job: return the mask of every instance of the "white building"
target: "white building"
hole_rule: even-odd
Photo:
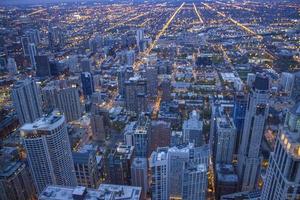
[[[138,29],[136,32],[136,41],[138,49],[141,50],[141,46],[142,46],[141,42],[143,41],[144,37],[144,29]]]
[[[158,148],[157,151],[152,152],[151,156],[149,160],[149,164],[151,171],[151,185],[152,195],[151,199],[154,200],[169,200],[168,187],[168,176],[167,169],[168,171],[167,164],[168,162],[167,157],[168,149],[167,147],[165,148]]]
[[[37,191],[39,194],[47,185],[54,184],[69,186],[74,186],[77,184],[75,175],[71,150],[66,124],[64,116],[59,114],[57,111],[53,111],[52,113],[37,120],[33,123],[26,124],[21,127],[20,131],[23,143],[27,153],[28,161]]]
[[[216,133],[217,139],[215,157],[215,162],[217,163],[221,163],[228,164],[232,163],[232,160],[235,147],[236,135],[236,128],[233,122],[233,119],[225,116],[222,116],[216,119]]]
[[[261,160],[259,155],[261,142],[264,130],[265,122],[268,115],[269,107],[269,78],[261,74],[257,74],[253,83],[253,87],[248,97],[248,101],[243,132],[238,155],[238,175],[242,191],[249,191],[255,189],[257,182],[259,174]]]
[[[33,43],[29,43],[28,46],[29,56],[31,64],[31,67],[34,69],[36,69],[36,63],[35,56],[37,56],[37,52],[36,45]]]
[[[146,199],[146,195],[148,190],[148,180],[147,176],[148,176],[147,158],[134,158],[134,159],[131,165],[131,185],[141,187],[142,189],[142,198],[145,199]]]
[[[60,89],[58,85],[50,85],[52,86],[47,86],[44,88],[42,90],[44,100],[49,107],[49,108],[53,109],[57,109],[65,115],[67,122],[71,121],[76,120],[80,118],[82,113],[82,110],[80,102],[79,92],[78,88],[74,87],[65,87],[61,88]]]
[[[190,163],[186,163],[184,167],[183,173],[182,194],[182,199],[185,200],[206,200],[207,187],[208,183],[208,178],[207,174],[208,172],[207,165],[203,164]]]
[[[31,123],[42,115],[42,110],[40,93],[36,84],[34,80],[28,79],[24,79],[26,80],[19,81],[13,86],[12,90],[12,94],[13,104],[16,111],[17,112],[20,124],[22,125],[25,123]]]
[[[200,146],[204,143],[204,139],[202,134],[203,130],[203,122],[200,120],[199,113],[197,113],[194,109],[190,115],[189,119],[184,121],[182,129],[183,129],[183,142],[186,143],[194,143],[195,146]]]

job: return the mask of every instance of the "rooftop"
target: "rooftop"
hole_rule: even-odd
[[[141,193],[141,188],[139,187],[127,186],[123,185],[119,185],[101,184],[98,189],[90,189],[85,187],[79,186],[75,187],[59,186],[47,186],[44,190],[40,195],[38,200],[71,200],[75,199],[90,200],[108,200],[106,199],[115,200],[139,200]]]
[[[50,131],[56,128],[60,125],[65,121],[65,117],[59,112],[56,110],[38,119],[34,122],[32,123],[24,124],[21,128],[21,135],[24,136],[26,135],[26,132],[32,132],[38,130]]]

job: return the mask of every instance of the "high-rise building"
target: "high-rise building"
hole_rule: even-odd
[[[151,154],[149,161],[149,166],[151,170],[151,188],[152,194],[151,199],[154,200],[169,200],[168,183],[168,172],[167,174],[168,166],[168,162],[167,157],[168,149],[169,148],[165,147],[163,148],[159,148]]]
[[[142,115],[140,115],[138,120],[137,125],[134,131],[133,136],[133,144],[135,148],[135,155],[138,157],[142,157],[146,158],[148,156],[149,144],[151,129],[151,121],[149,117]]]
[[[147,66],[146,71],[147,88],[148,95],[152,98],[157,96],[158,88],[158,74],[157,67],[155,66]]]
[[[205,180],[201,181],[192,178],[200,178],[201,176],[200,169],[198,175],[194,176],[190,170],[185,171],[184,165],[194,165],[194,166],[199,164],[205,166],[206,170],[208,167],[209,147],[208,145],[204,145],[200,147],[196,147],[191,143],[187,145],[176,146],[169,148],[168,147],[158,148],[156,151],[152,152],[149,163],[151,170],[151,174],[152,180],[151,185],[152,195],[152,199],[159,199],[159,200],[183,198],[183,194],[185,197],[194,198],[190,192],[193,184],[195,188],[192,190],[201,190],[200,193],[195,193],[194,196],[201,195],[205,195],[203,193],[204,191],[206,195],[207,188],[202,191],[201,188],[201,184],[208,185],[204,183],[207,182],[207,175]],[[185,175],[192,175],[186,179]]]
[[[139,50],[141,51],[142,50],[141,46],[142,48],[142,43],[144,39],[144,29],[138,29],[136,32],[136,43]]]
[[[74,152],[72,153],[75,171],[76,176],[78,185],[87,187],[92,188],[98,188],[98,187],[100,183],[101,174],[98,167],[96,157],[96,152],[92,150],[90,151],[78,152]]]
[[[238,148],[240,143],[243,131],[244,124],[246,111],[247,103],[247,95],[244,93],[238,93],[236,94],[235,95],[234,104],[233,117],[234,123],[236,127],[237,131],[236,143],[236,147],[235,152],[238,152]]]
[[[42,116],[42,110],[40,93],[36,84],[34,80],[28,79],[24,79],[26,80],[19,81],[13,86],[12,91],[12,96],[14,107],[15,108],[18,115],[19,121],[21,125],[25,123],[30,123],[32,122],[41,116]]]
[[[37,56],[37,52],[36,45],[33,43],[29,43],[28,46],[28,52],[30,60],[31,66],[33,69],[36,69],[36,61],[35,57]]]
[[[280,128],[279,134],[276,140],[274,152],[271,153],[269,160],[269,164],[266,175],[262,191],[261,200],[268,200],[270,199],[275,200],[288,199],[293,200],[300,199],[300,134],[299,129],[297,130],[293,129],[293,127],[286,126]],[[300,107],[298,104],[298,114],[300,114]]]
[[[183,131],[183,141],[186,143],[194,143],[195,146],[201,146],[203,143],[204,145],[204,140],[202,132],[203,132],[203,123],[200,119],[199,112],[198,114],[195,110],[190,113],[189,119],[184,121],[182,129]]]
[[[240,145],[238,156],[238,173],[241,189],[243,191],[247,191],[254,190],[257,185],[257,181],[259,177],[261,159],[259,154],[260,152],[260,146],[264,130],[265,122],[268,115],[269,107],[269,78],[262,74],[257,74],[253,83],[253,85],[250,93],[248,99],[245,121],[242,138]]]
[[[29,37],[25,36],[24,36],[20,38],[22,39],[21,40],[23,52],[24,56],[28,56],[29,55],[29,51],[28,46],[30,42],[30,41]]]
[[[284,123],[286,127],[288,127],[289,130],[296,132],[300,132],[300,102],[299,102],[293,106],[287,114],[285,119],[285,123]]]
[[[159,147],[163,147],[170,146],[171,138],[171,123],[160,120],[161,121],[152,121],[151,124],[150,142],[149,151],[150,153],[154,151]]]
[[[169,78],[165,77],[162,81],[160,85],[161,86],[162,94],[162,101],[166,101],[167,102],[171,100],[171,82]]]
[[[191,162],[192,163],[185,163],[184,166],[183,173],[182,194],[182,199],[187,200],[205,200],[206,198],[208,182],[208,178],[207,174],[208,172],[207,165],[205,164],[199,164]]]
[[[147,81],[139,76],[135,76],[130,78],[129,79],[129,80],[125,82],[125,104],[127,111],[132,112],[136,114],[147,111]]]
[[[78,88],[74,87],[65,87],[59,88],[59,86],[49,84],[49,85],[45,87],[42,89],[43,99],[46,102],[48,106],[47,110],[50,110],[57,109],[65,115],[67,122],[79,119],[81,117],[82,111],[81,105],[80,103],[79,92]]]
[[[93,77],[91,73],[87,72],[83,72],[82,74],[81,72],[81,77],[83,93],[85,97],[90,96],[91,96],[94,91],[95,91],[94,86]]]
[[[107,160],[108,168],[108,176],[109,174],[108,180],[110,183],[117,184],[122,184],[129,185],[131,182],[131,170],[130,168],[134,158],[134,146],[130,146],[121,144],[116,147],[116,148],[112,150],[108,156],[108,162]]]
[[[36,66],[36,76],[39,77],[46,77],[51,75],[49,59],[47,55],[41,55],[39,56],[35,56]]]
[[[22,126],[20,130],[23,143],[27,153],[28,161],[37,191],[39,194],[48,184],[55,184],[69,186],[73,186],[77,185],[72,156],[70,144],[65,119],[65,117],[55,110],[53,112],[37,120],[33,123],[29,123]]]
[[[44,190],[39,196],[38,200],[90,200],[94,199],[101,200],[138,200],[142,199],[141,196],[141,188],[132,186],[124,185],[101,184],[98,189],[94,189],[88,188],[81,186],[74,187],[58,186],[51,185],[47,186]]]
[[[13,75],[17,73],[17,65],[14,58],[9,58],[7,59],[7,63],[6,68],[7,66],[7,70],[11,76],[12,75]]]
[[[148,175],[147,158],[135,158],[132,163],[131,166],[131,185],[141,187],[142,189],[142,199],[146,199],[146,197],[148,189]]]
[[[123,97],[125,97],[125,82],[129,80],[129,78],[133,76],[134,75],[133,70],[131,66],[121,66],[119,70],[118,71],[118,88],[119,94]]]
[[[106,137],[109,135],[110,131],[110,122],[109,115],[108,111],[94,104],[92,107],[91,116],[91,125],[93,137],[93,140],[98,141],[105,141]]]
[[[209,153],[207,144],[200,147],[195,147],[191,142],[190,144],[186,145],[177,146],[169,148],[168,151],[167,157],[168,163],[167,174],[168,172],[168,191],[171,198],[180,198],[182,197],[182,193],[183,173],[185,163],[189,163],[204,164],[207,168],[208,166],[208,153]]]
[[[87,57],[83,58],[80,62],[80,65],[82,72],[91,72],[91,60],[88,58]]]
[[[35,189],[32,183],[32,178],[28,167],[25,162],[21,161],[18,156],[18,150],[13,147],[5,147],[0,150],[0,163],[1,161],[0,168],[0,200],[26,200],[35,198]]]
[[[223,116],[216,119],[216,135],[217,139],[215,153],[215,162],[218,163],[231,164],[233,159],[234,149],[235,151],[236,133],[236,128],[234,124],[232,119],[227,116]]]
[[[34,45],[38,45],[40,42],[40,35],[39,30],[35,29],[30,29],[25,31],[25,36],[27,36],[28,37],[30,42],[36,44]]]
[[[281,75],[280,80],[280,84],[281,88],[283,91],[284,92],[289,94],[290,95],[293,89],[293,87],[295,79],[295,75],[291,73],[285,72],[284,71]]]

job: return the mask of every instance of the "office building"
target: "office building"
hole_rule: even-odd
[[[133,70],[131,66],[121,66],[119,70],[118,71],[118,90],[119,94],[123,97],[125,97],[125,82],[129,80],[129,78],[133,76],[134,75]]]
[[[36,69],[36,61],[35,57],[37,56],[37,52],[36,45],[33,43],[29,43],[28,46],[28,51],[30,60],[31,66],[33,69]]]
[[[21,39],[22,47],[24,56],[28,56],[29,55],[29,51],[28,46],[30,42],[29,37],[26,36],[22,36]]]
[[[85,72],[81,73],[82,88],[84,96],[87,97],[92,95],[95,91],[93,77],[91,73],[87,72]]]
[[[134,153],[134,146],[132,146],[120,144],[115,149],[111,150],[110,154],[109,154],[107,159],[109,160],[107,161],[108,167],[108,180],[110,183],[117,184],[122,184],[129,185],[131,182],[131,165],[135,156]]]
[[[163,147],[170,146],[171,138],[171,125],[169,122],[161,121],[163,120],[160,120],[156,121],[152,121],[151,124],[150,143],[149,147],[149,151],[150,153],[154,151],[159,147]]]
[[[21,125],[25,123],[30,123],[34,121],[41,116],[42,116],[42,110],[40,93],[38,88],[34,80],[28,79],[24,79],[26,80],[21,80],[17,82],[16,83],[13,87],[12,90],[12,94],[13,104],[16,111],[18,115],[19,121]]]
[[[280,79],[280,86],[282,90],[282,91],[290,95],[293,89],[295,79],[295,75],[291,73],[286,72],[282,72]]]
[[[94,199],[101,200],[141,200],[141,188],[132,186],[123,185],[101,184],[98,189],[92,189],[81,186],[74,187],[58,186],[51,185],[47,186],[44,190],[40,195],[38,199],[41,200],[90,200]]]
[[[146,197],[148,189],[148,169],[147,162],[148,162],[147,158],[134,158],[134,159],[131,165],[131,185],[133,186],[137,186],[142,188],[142,199],[146,199]]]
[[[147,66],[146,69],[146,75],[145,75],[147,82],[147,91],[150,98],[155,98],[157,96],[158,88],[158,74],[157,67],[155,66]]]
[[[129,79],[129,80],[125,82],[125,106],[127,110],[128,111],[133,113],[138,114],[142,112],[146,112],[147,110],[147,81],[139,76],[135,76],[130,78]]]
[[[168,162],[167,157],[168,149],[169,148],[165,147],[163,148],[159,148],[151,154],[149,161],[149,166],[151,170],[151,190],[152,194],[151,199],[154,200],[169,200],[168,181],[168,172],[167,174],[168,166]]]
[[[35,189],[32,183],[32,178],[28,167],[25,162],[24,162],[19,159],[18,152],[17,148],[11,147],[5,147],[0,150],[0,163],[1,161],[0,168],[0,200],[26,200],[35,198]]]
[[[139,50],[140,52],[142,49],[143,43],[142,45],[144,38],[144,29],[138,29],[136,32],[136,43]]]
[[[88,58],[87,57],[83,58],[80,62],[80,65],[82,72],[91,72],[91,60]]]
[[[94,104],[92,107],[91,116],[91,125],[93,137],[93,140],[98,141],[105,141],[106,137],[109,135],[110,131],[110,120],[108,111]]]
[[[215,186],[216,190],[216,199],[221,199],[221,196],[234,193],[237,192],[238,186],[238,177],[236,173],[235,172],[234,166],[231,164],[216,164],[215,169],[215,176],[216,182]]]
[[[47,77],[51,75],[50,66],[50,64],[49,59],[47,55],[41,55],[39,56],[35,56],[36,64],[36,76],[39,77]]]
[[[208,157],[209,153],[207,144],[200,147],[196,147],[191,143],[187,145],[185,145],[177,146],[169,148],[168,151],[167,157],[168,163],[167,174],[168,172],[168,191],[171,199],[172,198],[182,198],[182,189],[183,177],[184,173],[183,172],[185,163],[187,163],[204,164],[207,168],[208,166]]]
[[[293,200],[300,199],[300,134],[299,130],[292,129],[293,127],[286,126],[280,128],[279,134],[276,141],[274,152],[272,152],[269,158],[269,163],[262,191],[261,200],[268,200],[270,199],[275,200],[288,199]],[[299,114],[300,112],[300,107],[298,104]]]
[[[243,191],[250,191],[255,189],[257,185],[257,181],[259,177],[261,159],[259,154],[260,152],[260,146],[264,130],[265,122],[268,115],[269,107],[269,78],[261,74],[257,74],[253,83],[253,86],[249,95],[248,100],[244,127],[238,155],[238,173],[241,189]]]
[[[235,94],[234,104],[233,115],[234,124],[235,124],[237,130],[236,145],[235,151],[236,153],[238,152],[238,148],[240,143],[243,131],[244,124],[246,111],[247,103],[247,95],[244,93],[238,92],[240,93]]]
[[[162,81],[160,85],[162,93],[162,97],[161,97],[162,99],[160,100],[168,102],[171,100],[171,82],[169,78],[165,77]]]
[[[17,65],[14,58],[8,58],[7,61],[7,66],[6,64],[7,71],[8,71],[10,75],[15,75],[17,72]]]
[[[26,124],[21,127],[20,132],[25,149],[26,149],[28,161],[34,181],[38,194],[48,185],[55,184],[67,186],[73,186],[77,185],[72,156],[70,144],[66,126],[65,117],[55,110],[53,112],[37,120],[33,123]]]
[[[183,132],[183,141],[186,143],[194,143],[195,146],[201,146],[203,143],[204,145],[204,140],[202,132],[203,132],[203,123],[200,119],[199,112],[198,114],[195,110],[190,113],[189,119],[184,121],[182,128]]]
[[[236,134],[236,128],[233,122],[233,119],[228,117],[229,116],[221,116],[216,119],[216,140],[217,140],[215,148],[215,163],[221,163],[228,164],[232,163],[234,151],[235,150]]]
[[[191,162],[192,163],[186,163],[184,164],[182,186],[182,199],[187,200],[206,200],[207,192],[208,181],[208,177],[207,173],[208,173],[207,165],[205,164],[199,164]]]
[[[67,122],[73,121],[78,119],[81,117],[82,111],[81,105],[80,102],[79,92],[78,88],[74,87],[63,87],[65,86],[55,84],[55,82],[50,82],[47,86],[42,89],[43,99],[46,104],[47,110],[50,110],[57,109],[62,113],[65,115]]]
[[[78,185],[83,186],[90,188],[98,188],[98,187],[100,183],[101,174],[98,167],[96,157],[96,152],[92,150],[90,151],[76,152],[72,152],[73,159],[76,177]]]
[[[284,123],[286,127],[288,127],[289,130],[295,132],[300,132],[300,101],[293,106],[287,114],[285,119],[285,123]]]

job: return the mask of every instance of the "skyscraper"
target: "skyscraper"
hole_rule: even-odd
[[[235,147],[236,137],[236,128],[233,122],[232,118],[230,118],[226,116],[222,116],[222,117],[217,118],[216,127],[216,133],[217,139],[215,155],[215,163],[231,164],[232,162]]]
[[[203,164],[199,164],[191,162],[192,163],[185,163],[184,166],[183,174],[182,193],[182,199],[187,200],[206,200],[206,194],[208,182],[207,171],[208,173],[207,165]]]
[[[236,143],[236,147],[235,152],[238,152],[238,148],[240,143],[243,131],[245,117],[247,104],[247,95],[244,93],[240,93],[240,92],[236,94],[235,95],[234,103],[233,116],[234,124],[235,124],[237,131]]]
[[[56,85],[51,85],[44,87],[42,90],[44,100],[48,105],[50,110],[53,109],[57,109],[65,115],[67,122],[79,119],[81,116],[82,111],[80,101],[79,94],[79,90],[75,87],[70,87],[60,88]]]
[[[77,185],[70,144],[66,126],[65,117],[55,110],[53,112],[39,119],[33,123],[29,123],[22,126],[20,130],[23,143],[25,147],[29,164],[36,188],[39,194],[48,184],[55,184],[69,186],[73,186]]]
[[[142,45],[142,42],[144,38],[144,29],[138,29],[136,32],[136,43],[139,50],[139,51],[143,50],[141,49]]]
[[[129,78],[133,76],[134,75],[132,67],[130,66],[124,65],[126,66],[121,66],[119,70],[118,71],[118,90],[119,94],[123,97],[125,97],[125,82],[129,80]]]
[[[28,46],[28,51],[31,64],[31,67],[34,69],[36,69],[36,63],[35,56],[37,56],[37,52],[36,45],[33,43],[29,43]]]
[[[100,183],[100,171],[99,171],[96,159],[96,152],[92,150],[86,150],[88,151],[80,152],[72,152],[76,177],[78,184],[78,185],[87,187],[92,188],[98,188],[98,187]]]
[[[152,98],[157,96],[158,88],[158,74],[157,67],[155,66],[147,66],[146,71],[147,87],[148,95]]]
[[[23,80],[19,81],[13,86],[12,91],[12,96],[14,107],[15,108],[18,115],[19,121],[21,125],[25,123],[30,123],[39,118],[42,114],[41,100],[40,93],[36,84],[34,80],[28,79]]]
[[[91,96],[94,91],[95,91],[94,86],[93,77],[91,73],[87,72],[83,72],[82,74],[81,72],[81,77],[83,93],[85,97]]]
[[[8,71],[10,75],[13,75],[17,73],[17,65],[14,58],[8,58],[7,61],[7,66],[6,66]]]
[[[108,156],[108,162],[107,160],[108,168],[108,180],[110,183],[117,184],[123,184],[127,185],[131,183],[131,170],[130,168],[134,158],[134,146],[132,146],[120,144],[116,148],[112,150]]]
[[[106,137],[109,135],[110,127],[110,123],[109,114],[107,110],[96,105],[94,105],[92,106],[91,117],[91,125],[93,137],[93,140],[98,141],[105,141]]]
[[[280,127],[279,135],[277,137],[274,152],[272,152],[269,159],[269,163],[264,184],[262,191],[261,200],[268,200],[270,199],[275,200],[288,199],[293,200],[300,199],[300,132],[300,128],[297,130],[290,126]],[[300,104],[299,104],[292,108],[291,112],[298,110],[298,114],[300,117]],[[286,117],[289,118],[289,115]]]
[[[147,158],[134,158],[134,159],[131,165],[131,185],[141,187],[142,189],[142,198],[145,199],[146,199],[146,197],[148,189],[148,180],[147,176],[148,176]]]
[[[240,145],[238,156],[238,173],[241,189],[243,191],[247,191],[255,189],[259,175],[260,169],[260,162],[261,162],[259,154],[260,152],[260,146],[264,130],[265,122],[268,115],[269,107],[269,78],[262,74],[257,74],[254,81],[250,94],[249,94],[244,127],[242,138]]]
[[[127,110],[136,114],[147,111],[147,81],[139,76],[135,76],[130,78],[129,79],[129,80],[125,82],[125,105]]]
[[[36,76],[39,77],[46,77],[51,75],[50,69],[50,65],[48,56],[46,55],[41,55],[39,56],[35,56],[36,66]]]
[[[167,200],[169,199],[168,184],[168,177],[167,168],[168,162],[167,157],[168,149],[169,148],[165,147],[163,148],[159,148],[151,154],[149,161],[149,166],[151,170],[151,188],[152,194],[151,199],[154,200]]]
[[[199,113],[196,112],[198,111],[193,110],[190,114],[189,119],[184,121],[182,129],[183,129],[183,141],[186,143],[194,143],[195,146],[201,146],[204,142],[203,133],[202,135],[203,127],[203,122],[200,120]]]
[[[35,196],[35,189],[32,183],[32,178],[27,164],[19,159],[18,152],[17,148],[13,147],[5,147],[0,150],[0,200],[24,200],[33,199]]]

